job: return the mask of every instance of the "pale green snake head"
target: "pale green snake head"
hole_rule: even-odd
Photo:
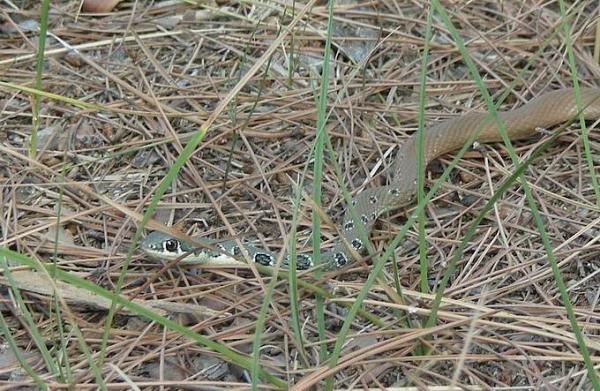
[[[141,242],[140,247],[145,253],[155,258],[171,260],[177,259],[186,253],[191,253],[192,256],[195,248],[192,244],[178,239],[158,231],[154,231],[145,237],[145,239]],[[205,249],[205,250],[209,251],[211,250]]]

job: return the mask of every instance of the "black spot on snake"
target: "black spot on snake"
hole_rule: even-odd
[[[354,222],[351,220],[347,221],[344,225],[344,229],[346,230],[350,230],[354,228]]]
[[[300,270],[305,270],[309,269],[312,265],[312,262],[311,257],[306,255],[301,254],[297,256],[297,269]]]
[[[232,252],[235,257],[237,257],[241,255],[242,254],[241,250],[238,246],[235,246],[232,248]]]
[[[369,202],[373,204],[376,204],[378,200],[376,196],[370,196],[369,198]]]
[[[365,215],[361,215],[361,217],[360,217],[363,224],[367,224],[368,222],[368,217]]]
[[[362,242],[358,239],[353,239],[351,243],[354,249],[356,250],[360,250],[363,246]]]
[[[334,259],[337,267],[341,267],[345,265],[348,261],[346,256],[343,253],[339,252],[334,255]]]
[[[303,254],[297,254],[297,257],[296,270],[305,270],[309,269],[312,265],[312,261],[310,256]],[[290,261],[290,256],[286,256],[282,262],[282,266],[289,267],[291,262]]]
[[[261,253],[260,252],[255,254],[254,259],[255,262],[265,266],[271,266],[273,263],[273,258],[269,254]]]

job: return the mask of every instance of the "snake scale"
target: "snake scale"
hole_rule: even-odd
[[[368,237],[374,223],[382,213],[408,206],[415,200],[417,171],[417,163],[416,134],[401,146],[396,157],[392,179],[388,185],[365,189],[351,201],[364,227]],[[574,89],[561,89],[541,95],[515,110],[498,113],[511,140],[527,138],[536,133],[536,129],[550,127],[569,120],[578,113]],[[425,130],[424,137],[424,152],[426,165],[437,157],[463,146],[475,132],[482,128],[476,139],[480,144],[501,141],[497,125],[487,113],[472,112],[444,122]],[[212,244],[213,249],[201,248],[156,231],[151,233],[142,241],[141,249],[151,256],[163,259],[172,260],[180,257],[187,263],[225,264],[240,263],[243,253],[235,240],[220,241],[220,242],[200,238],[196,240]],[[346,210],[341,227],[342,238],[321,255],[321,263],[328,269],[340,268],[348,264],[353,258],[349,246],[359,254],[365,252],[365,244],[359,238],[357,222],[352,219],[350,212]],[[584,116],[587,120],[600,118],[600,89],[592,88],[581,88],[581,100]],[[276,254],[256,247],[244,241],[244,248],[252,261],[272,267],[277,259]],[[311,257],[305,254],[299,254],[297,258],[297,269],[302,270],[308,269],[314,266]],[[284,267],[290,264],[286,256],[282,261]],[[221,251],[215,251],[215,245]]]

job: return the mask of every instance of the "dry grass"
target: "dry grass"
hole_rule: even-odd
[[[44,262],[54,260],[61,268],[113,290],[138,219],[123,208],[140,213],[189,138],[207,119],[270,46],[275,52],[215,119],[205,138],[164,197],[155,218],[167,225],[179,224],[185,232],[219,238],[237,236],[257,240],[275,252],[281,250],[290,227],[295,192],[314,142],[319,59],[322,55],[327,11],[324,5],[313,7],[277,47],[271,44],[294,16],[282,3],[215,3],[194,5],[172,2],[125,3],[109,16],[78,15],[77,2],[63,2],[51,6],[43,91],[104,107],[80,109],[61,100],[42,98],[40,144],[36,164],[26,157],[32,126],[32,95],[0,87],[0,244]],[[418,327],[430,312],[432,295],[419,293],[418,234],[414,229],[396,252],[403,297],[396,294],[390,265],[363,305],[387,325],[379,328],[358,317],[335,369],[319,360],[314,294],[301,289],[300,315],[306,344],[302,352],[293,339],[287,283],[277,284],[262,339],[261,366],[290,384],[320,383],[326,374],[335,374],[335,387],[477,386],[483,388],[509,386],[538,389],[587,389],[591,386],[521,186],[515,185],[497,204],[469,244],[446,293],[435,330]],[[417,3],[383,1],[337,6],[330,90],[331,107],[329,131],[346,184],[353,192],[385,180],[381,169],[388,166],[397,146],[416,129],[420,59],[427,11]],[[573,127],[526,172],[595,364],[599,363],[600,216],[586,163],[579,128]],[[122,293],[131,299],[163,301],[165,314],[196,331],[245,355],[251,351],[254,328],[268,279],[249,270],[208,268],[197,274],[185,268],[167,268],[138,253],[128,269]],[[108,389],[126,389],[134,382],[141,388],[246,387],[247,374],[208,350],[155,323],[120,312],[113,323],[101,372]],[[509,2],[446,4],[493,96],[499,96],[559,24],[558,4]],[[427,209],[426,233],[431,289],[435,288],[447,262],[480,208],[513,166],[502,144],[469,153]],[[434,17],[434,35],[428,67],[426,121],[430,123],[486,107],[443,23]],[[33,87],[37,36],[29,26],[40,17],[36,8],[5,2],[2,8],[0,42],[0,79],[18,85]],[[75,306],[76,296],[63,303],[66,354],[78,388],[95,388],[95,378],[71,328],[77,323],[91,352],[98,352],[106,311]],[[557,34],[525,74],[502,108],[516,107],[541,92],[572,85],[562,34]],[[580,85],[597,85],[600,69],[592,62],[598,2],[579,2],[570,25]],[[343,301],[353,302],[371,268],[365,261],[315,282],[309,273],[300,277],[334,292]],[[39,376],[48,376],[11,292],[4,286],[2,311],[19,347],[29,355]],[[57,325],[46,294],[23,291],[26,303],[49,349],[59,349]],[[323,205],[336,222],[345,205],[331,164],[326,165],[323,180]],[[381,220],[371,238],[378,250],[383,249],[403,221],[405,210]],[[347,310],[338,303],[326,302],[327,347],[331,348]],[[302,201],[298,233],[298,251],[310,250],[311,203]],[[30,378],[5,365],[2,386],[29,384]],[[325,223],[322,232],[325,247],[338,236],[336,225]],[[600,141],[597,127],[590,130],[591,148],[597,167]],[[428,168],[428,185],[448,161],[442,158]],[[519,156],[527,156],[539,140],[516,144]],[[373,49],[365,65],[351,81],[347,77],[359,62]],[[62,240],[54,250],[57,214],[60,209]],[[311,192],[313,178],[309,168],[302,189]]]

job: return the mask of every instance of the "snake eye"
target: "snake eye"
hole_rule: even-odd
[[[174,239],[170,239],[164,242],[164,249],[169,252],[177,252],[179,249],[180,248],[179,241],[178,241]]]

